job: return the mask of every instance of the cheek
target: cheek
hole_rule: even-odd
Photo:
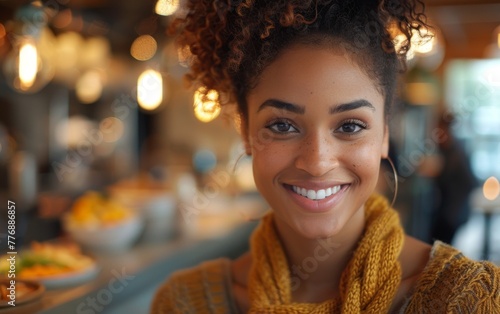
[[[283,157],[283,152],[287,147],[274,139],[271,133],[268,129],[263,128],[256,130],[251,127],[248,141],[254,163],[263,164],[264,167],[268,163],[275,164],[278,160]]]
[[[362,181],[371,180],[377,181],[381,160],[381,150],[380,145],[368,144],[356,146],[349,155],[348,153],[349,158],[344,162],[348,163],[348,167],[352,169],[360,178]]]
[[[287,151],[286,145],[282,145],[270,143],[260,146],[252,145],[252,155],[254,171],[257,175],[266,177],[271,176],[289,162],[290,155]]]

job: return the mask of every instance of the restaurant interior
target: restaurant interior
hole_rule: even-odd
[[[46,0],[42,1],[0,0],[0,256],[0,275],[7,276],[9,268],[8,254],[17,256],[18,279],[25,278],[31,295],[14,308],[3,308],[8,313],[147,313],[155,289],[175,270],[196,265],[203,261],[223,256],[234,258],[247,250],[249,235],[269,208],[257,191],[253,180],[251,159],[245,156],[239,132],[239,121],[232,106],[219,107],[215,90],[200,98],[201,91],[187,87],[183,78],[188,71],[191,53],[177,46],[166,30],[173,17],[183,14],[183,0]],[[500,28],[500,0],[424,0],[430,20],[432,39],[424,40],[416,34],[408,59],[408,71],[401,75],[397,101],[390,120],[391,154],[397,173],[395,177],[390,165],[382,164],[377,190],[392,200],[396,193],[394,205],[408,234],[429,243],[436,239],[451,243],[472,259],[500,262]],[[455,200],[457,230],[446,230],[435,220],[441,204],[450,198]],[[453,145],[444,145],[437,135],[445,131]]]

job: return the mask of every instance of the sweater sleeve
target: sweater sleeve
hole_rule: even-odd
[[[193,268],[176,272],[158,289],[151,305],[151,314],[217,314],[236,313],[235,306],[230,289],[229,280],[229,260],[225,259],[216,260],[205,262],[198,266]]]
[[[447,307],[447,313],[493,313],[500,314],[500,268],[489,262],[475,262],[473,266],[460,268],[464,277],[470,274],[468,278],[464,278],[462,285],[456,287],[455,297],[451,299]]]
[[[431,259],[418,282],[413,295],[403,313],[472,313],[493,313],[500,314],[500,268],[492,263],[485,261],[474,261],[467,258],[454,248],[440,242],[434,245]]]
[[[157,290],[152,303],[150,313],[155,314],[171,313],[175,314],[180,312],[174,311],[174,305],[172,295],[172,279],[170,279]]]
[[[189,278],[196,274],[192,272],[183,272],[175,272],[157,291],[151,307],[151,314],[167,314],[196,313],[193,308],[194,304],[190,304],[190,300],[189,293],[194,289],[188,287]]]

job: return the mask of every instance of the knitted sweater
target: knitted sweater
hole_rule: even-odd
[[[430,259],[413,290],[398,313],[473,313],[496,314],[500,313],[500,268],[489,262],[479,262],[468,259],[454,248],[437,240],[433,246]],[[206,262],[194,268],[176,272],[170,278],[157,292],[152,305],[151,312],[155,314],[166,313],[204,313],[239,313],[232,292],[232,280],[230,270],[230,259],[218,259]]]

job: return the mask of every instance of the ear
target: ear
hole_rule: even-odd
[[[384,130],[384,135],[383,139],[381,155],[382,159],[387,159],[389,155],[389,128],[387,124],[386,123]]]

